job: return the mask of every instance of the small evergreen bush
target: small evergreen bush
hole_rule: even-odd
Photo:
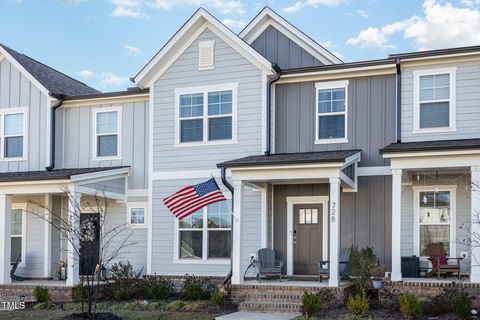
[[[354,295],[349,296],[348,300],[347,301],[347,307],[352,314],[358,316],[363,316],[368,312],[369,308],[369,300],[365,290],[362,290],[361,293],[358,293]]]
[[[183,295],[184,299],[187,300],[193,301],[197,300],[208,299],[210,296],[206,293],[204,289],[204,284],[202,280],[193,276],[188,276],[188,274],[185,281],[185,285]]]
[[[34,297],[37,304],[42,304],[51,302],[51,299],[48,288],[39,286],[36,286],[34,289]]]
[[[224,305],[226,301],[226,295],[224,291],[220,289],[216,288],[211,293],[211,297],[210,299],[213,305],[219,307],[225,306]]]
[[[160,300],[164,300],[170,298],[173,294],[173,284],[167,279],[160,277],[156,277],[154,278],[148,278],[144,281],[146,281],[146,289],[148,298],[159,301]]]
[[[318,313],[321,309],[320,299],[318,295],[313,293],[305,292],[302,298],[302,301],[303,309],[307,317],[311,317],[313,314]]]
[[[405,319],[409,319],[410,320],[418,318],[422,313],[422,306],[423,304],[421,300],[416,296],[412,294],[402,294],[400,297],[400,310]]]

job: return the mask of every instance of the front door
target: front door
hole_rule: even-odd
[[[80,221],[82,236],[80,251],[80,275],[93,275],[97,264],[99,263],[100,243],[100,213],[91,213],[83,214],[82,212]]]
[[[293,238],[294,244],[294,273],[297,275],[314,275],[318,274],[318,263],[322,258],[322,215],[323,211],[322,204],[299,204],[294,206],[294,234]]]

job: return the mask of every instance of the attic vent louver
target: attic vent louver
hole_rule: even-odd
[[[214,40],[210,40],[212,41],[205,41],[199,42],[199,70],[204,70],[213,69],[214,67],[214,44],[215,44]]]

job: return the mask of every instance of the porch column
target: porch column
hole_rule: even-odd
[[[472,238],[470,264],[471,264],[470,273],[470,283],[480,283],[480,243],[479,245],[480,237],[480,167],[471,167],[471,236]]]
[[[402,169],[393,169],[392,172],[392,264],[391,281],[402,281],[401,266],[401,208],[402,186]]]
[[[52,225],[51,227],[52,219],[51,213],[52,207],[52,197],[50,194],[46,194],[45,197],[44,223],[44,264],[43,271],[44,277],[50,277],[52,273],[51,270],[52,263],[51,258],[51,244],[52,240],[51,236],[52,230]]]
[[[234,191],[234,196],[233,225],[233,244],[232,242],[233,250],[231,259],[232,267],[232,284],[240,284],[242,281],[242,248],[241,225],[241,217],[243,209],[244,187],[244,181],[235,180],[233,181]]]
[[[329,201],[330,201],[329,224],[330,228],[329,241],[329,256],[329,267],[330,271],[329,278],[329,287],[339,287],[339,260],[340,238],[340,178],[337,177],[329,179],[330,183],[330,196]]]
[[[80,264],[78,251],[80,244],[79,240],[80,230],[80,202],[81,198],[80,194],[73,191],[68,197],[68,216],[69,230],[71,233],[67,242],[67,275],[66,286],[73,286],[79,283],[79,264]]]
[[[10,271],[11,269],[11,215],[12,217],[11,208],[12,198],[10,195],[0,194],[0,284],[6,284],[11,283]]]

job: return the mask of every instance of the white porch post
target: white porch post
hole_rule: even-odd
[[[46,194],[45,199],[44,222],[44,267],[43,269],[44,277],[51,277],[51,240],[52,225],[51,227],[52,219],[51,215],[52,205],[52,197],[50,194]]]
[[[0,194],[0,258],[0,284],[6,284],[11,283],[10,273],[11,265],[11,208],[12,198],[10,195]]]
[[[336,177],[329,179],[330,183],[330,199],[329,197],[330,205],[329,219],[330,231],[329,242],[330,246],[329,255],[329,267],[330,271],[329,278],[329,287],[339,287],[339,260],[340,238],[340,178]]]
[[[79,249],[79,245],[80,223],[79,219],[80,217],[80,209],[79,207],[81,198],[80,194],[73,191],[68,198],[68,222],[70,226],[69,228],[73,234],[69,236],[69,238],[67,245],[67,255],[68,253],[67,262],[67,275],[66,286],[73,286],[79,283],[79,264],[80,264],[78,252],[75,251],[75,249]]]
[[[471,257],[470,262],[471,266],[470,271],[470,283],[480,283],[480,246],[478,242],[480,235],[480,188],[479,190],[480,182],[480,167],[471,167],[471,184],[472,182],[471,191],[471,236],[474,242],[471,246]]]
[[[263,248],[267,248],[268,246],[268,233],[267,220],[268,220],[267,213],[268,215],[267,208],[267,203],[268,199],[267,192],[267,187],[260,189],[261,195],[261,247]]]
[[[391,281],[402,281],[401,266],[401,208],[402,186],[402,169],[393,169],[392,172],[392,264]]]
[[[241,272],[242,266],[242,248],[241,225],[241,218],[243,207],[244,183],[243,181],[233,180],[234,192],[234,199],[233,222],[233,240],[232,247],[233,245],[232,260],[232,284],[240,284],[242,281],[242,276]]]

